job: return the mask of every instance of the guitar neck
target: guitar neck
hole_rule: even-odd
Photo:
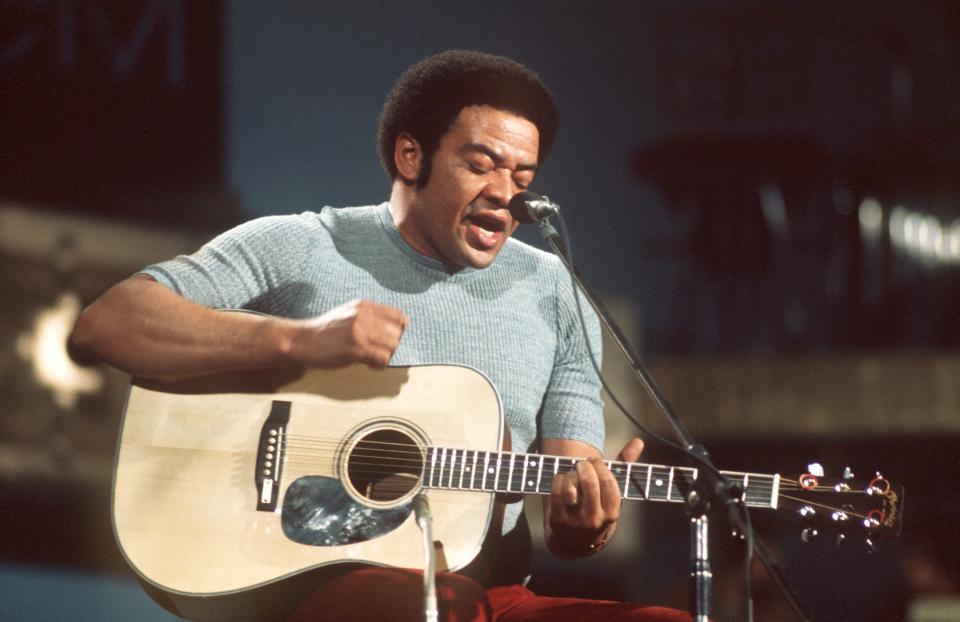
[[[506,452],[494,452],[428,447],[423,480],[427,488],[525,494],[549,494],[555,476],[572,470],[581,459],[577,458]],[[613,461],[603,461],[615,476],[623,499],[668,502],[682,502],[696,479],[698,470],[693,468]],[[740,485],[743,491],[742,500],[749,507],[776,509],[781,476],[775,475],[720,471],[726,478]]]

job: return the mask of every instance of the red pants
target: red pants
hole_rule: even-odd
[[[643,622],[688,622],[692,619],[687,613],[668,608],[644,606],[621,602],[538,596],[521,585],[497,587],[486,590],[478,583],[461,575],[443,573],[437,576],[437,593],[441,622],[460,622],[592,621]],[[372,622],[415,622],[423,619],[423,574],[417,571],[370,567],[366,567],[339,575],[331,579],[298,606],[288,622],[325,622],[329,621]]]

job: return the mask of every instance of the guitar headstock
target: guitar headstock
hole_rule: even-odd
[[[898,537],[900,533],[904,491],[902,486],[894,485],[878,472],[868,480],[857,481],[848,467],[841,478],[834,479],[826,478],[819,464],[811,464],[805,473],[794,479],[782,476],[778,498],[778,510],[806,524],[800,536],[807,543],[818,535],[820,529],[838,532],[837,541],[840,546],[849,534],[860,534],[866,537],[868,549],[873,550],[873,537]]]

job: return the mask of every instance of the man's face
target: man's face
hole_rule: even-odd
[[[490,264],[519,223],[513,220],[507,206],[513,195],[529,186],[536,171],[539,146],[539,133],[535,125],[525,118],[487,106],[471,106],[463,109],[442,139],[433,157],[431,173],[426,186],[417,189],[409,218],[401,224],[400,231],[411,246],[423,254],[438,259],[448,266],[484,268]]]

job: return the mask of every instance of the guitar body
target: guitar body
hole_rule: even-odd
[[[233,374],[174,382],[135,380],[130,391],[121,430],[114,477],[113,523],[120,549],[155,600],[178,615],[199,620],[236,620],[269,618],[274,608],[296,604],[285,601],[310,585],[334,564],[357,563],[423,568],[421,536],[410,505],[418,490],[428,446],[500,451],[504,435],[499,398],[488,379],[472,369],[454,366],[396,367],[377,371],[361,366],[338,370]],[[467,565],[479,552],[494,510],[494,493],[461,494],[454,490],[429,490],[438,570],[457,570]],[[397,447],[396,459],[370,474],[364,452]]]

